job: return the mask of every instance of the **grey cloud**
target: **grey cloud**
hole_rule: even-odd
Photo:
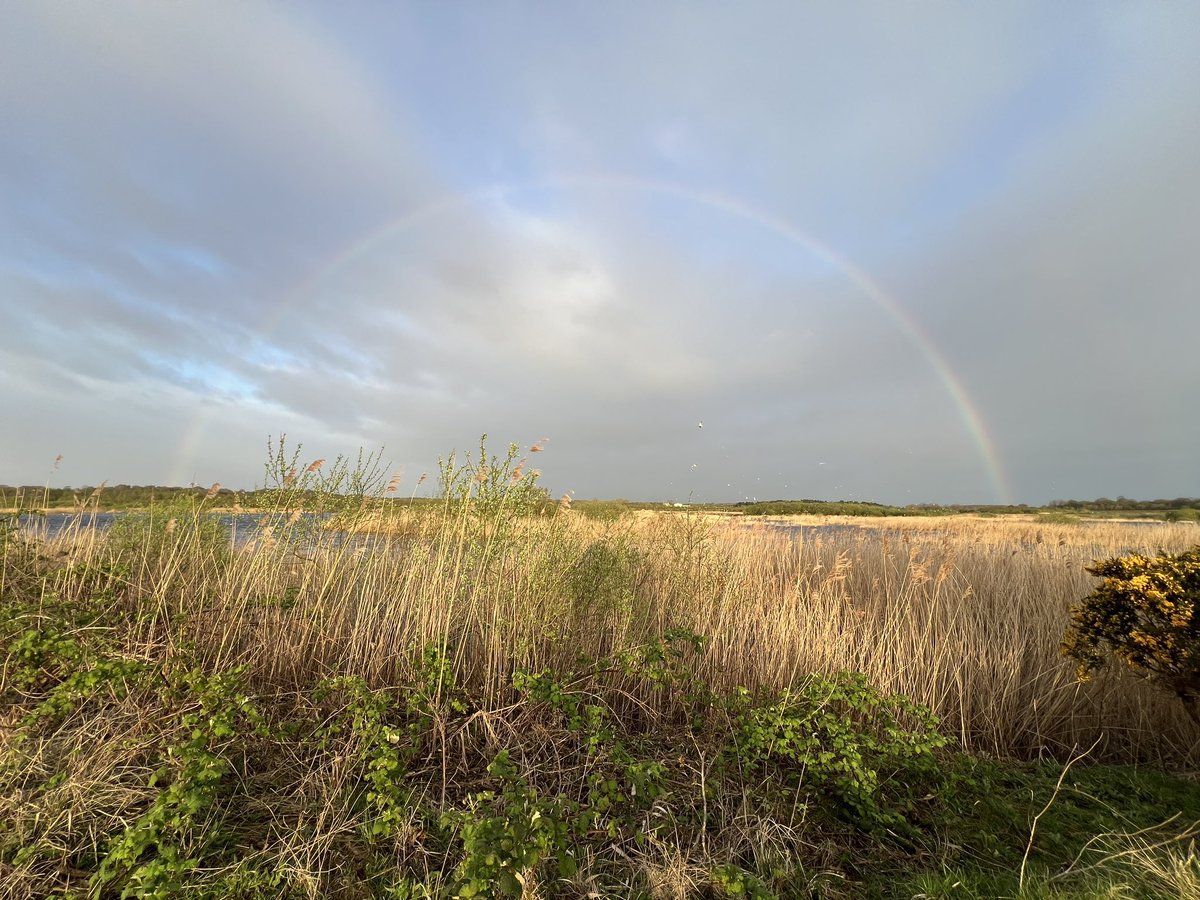
[[[956,7],[559,7],[553,13],[448,7],[372,9],[336,16],[321,7],[123,4],[102,7],[17,6],[0,41],[0,102],[8,128],[0,153],[0,292],[3,404],[19,428],[0,437],[0,480],[39,480],[47,454],[71,449],[72,480],[184,478],[253,482],[266,432],[287,431],[321,455],[384,442],[412,474],[487,430],[495,441],[553,438],[540,464],[553,488],[638,497],[855,496],[894,500],[994,500],[990,479],[961,413],[922,346],[848,277],[778,231],[776,216],[827,241],[875,276],[942,352],[989,427],[1022,500],[1104,493],[1200,493],[1188,451],[1200,438],[1185,410],[1200,373],[1188,341],[1197,332],[1195,211],[1200,195],[1200,109],[1187,89],[1200,75],[1184,36],[1193,14],[1099,4],[1085,13],[1014,4],[965,12]],[[581,173],[611,173],[680,183],[745,204],[750,218],[669,193],[562,182],[491,196],[480,187]]]

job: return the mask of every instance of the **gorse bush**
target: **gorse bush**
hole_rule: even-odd
[[[1081,679],[1103,665],[1111,652],[1129,668],[1176,694],[1193,720],[1200,724],[1200,546],[1178,554],[1163,554],[1153,557],[1134,554],[1098,561],[1086,571],[1105,580],[1072,611],[1072,625],[1063,643],[1063,651],[1078,662]]]

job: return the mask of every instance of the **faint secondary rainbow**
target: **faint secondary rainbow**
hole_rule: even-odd
[[[287,312],[338,269],[375,246],[420,223],[471,206],[486,198],[500,198],[526,191],[552,189],[600,189],[655,194],[689,201],[752,222],[799,246],[836,269],[891,318],[904,336],[918,349],[952,401],[975,448],[987,478],[1000,503],[1013,503],[1012,492],[995,448],[982,417],[967,390],[937,345],[916,320],[871,276],[828,245],[782,217],[754,208],[735,198],[664,181],[625,176],[594,174],[553,176],[529,181],[493,184],[475,190],[444,196],[420,205],[362,235],[312,271],[267,314],[260,326],[260,334],[267,335]],[[178,448],[176,470],[186,465],[198,446],[210,413],[202,411],[185,431]]]

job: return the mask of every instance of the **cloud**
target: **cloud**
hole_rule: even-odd
[[[1084,13],[1017,4],[966,11],[944,6],[559,7],[554,10],[371,7],[336,15],[319,6],[119,3],[15,6],[0,39],[0,99],[7,135],[0,147],[0,370],[16,426],[0,437],[0,481],[41,481],[45,459],[66,452],[68,481],[191,479],[252,483],[266,434],[287,431],[320,455],[384,443],[413,472],[486,431],[499,441],[553,437],[541,465],[556,491],[641,497],[854,496],[893,501],[997,499],[973,428],[920,339],[798,234],[825,242],[873,277],[949,362],[1007,464],[1020,500],[1101,494],[1200,493],[1188,448],[1200,437],[1188,404],[1200,367],[1188,343],[1200,324],[1192,296],[1200,264],[1190,221],[1200,198],[1199,64],[1187,45],[1192,11],[1099,4]]]

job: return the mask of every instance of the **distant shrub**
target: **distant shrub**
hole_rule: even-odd
[[[569,618],[575,637],[595,639],[595,630],[604,628],[607,621],[614,616],[620,619],[628,617],[633,610],[636,597],[636,583],[643,562],[637,548],[625,542],[604,538],[589,545],[568,572],[566,582],[572,607]]]
[[[1046,524],[1071,525],[1080,523],[1080,517],[1074,514],[1062,512],[1049,512],[1041,514],[1038,518],[1038,522]]]
[[[120,556],[144,559],[149,563],[156,562],[173,551],[186,548],[190,551],[200,550],[202,554],[216,560],[225,561],[229,554],[230,539],[228,530],[217,517],[204,508],[204,500],[188,496],[182,496],[154,506],[147,510],[122,514],[115,519],[108,533],[109,546]]]
[[[1148,557],[1136,554],[1099,561],[1085,570],[1105,580],[1072,611],[1073,623],[1064,639],[1062,652],[1079,662],[1079,676],[1085,678],[1105,663],[1110,652],[1135,672],[1173,691],[1183,703],[1189,715],[1200,725],[1200,609],[1200,546],[1181,553]]]
[[[481,436],[477,458],[468,453],[460,464],[456,451],[438,460],[441,486],[441,500],[447,505],[468,509],[476,520],[488,522],[495,526],[510,525],[514,519],[542,514],[554,509],[545,490],[537,485],[539,470],[527,468],[527,459],[519,458],[519,446],[512,442],[503,458],[488,452],[486,433]]]
[[[630,512],[630,505],[624,501],[583,500],[572,503],[572,509],[590,519],[602,522],[613,522]]]
[[[943,514],[945,510],[935,507],[897,507],[868,502],[845,501],[795,500],[793,501],[767,501],[737,504],[736,507],[745,515],[816,515],[870,517],[893,516],[926,516]]]
[[[1171,522],[1188,521],[1200,521],[1200,510],[1192,508],[1170,509],[1164,515],[1164,519]]]

